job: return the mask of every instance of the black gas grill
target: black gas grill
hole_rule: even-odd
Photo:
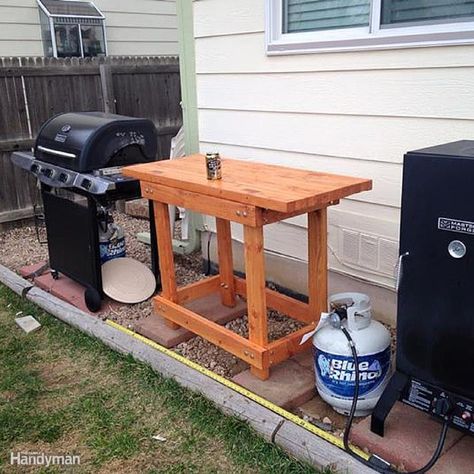
[[[12,155],[13,162],[19,166],[32,172],[45,185],[56,188],[67,188],[96,195],[103,195],[109,193],[129,193],[132,189],[139,190],[139,181],[123,176],[120,171],[121,166],[152,161],[156,160],[157,144],[157,132],[153,123],[149,120],[95,112],[85,112],[83,113],[67,113],[58,115],[45,122],[38,135],[33,153],[17,152]]]
[[[135,199],[141,197],[139,181],[121,174],[121,166],[154,161],[157,153],[157,130],[150,120],[96,112],[60,114],[50,119],[42,126],[35,143],[34,152],[16,152],[11,155],[14,164],[33,173],[40,182],[48,240],[49,262],[54,277],[59,277],[61,273],[86,286],[85,298],[88,309],[98,311],[103,294],[102,287],[98,224],[109,220],[109,211],[115,201]],[[154,222],[150,218],[152,268],[159,281]]]

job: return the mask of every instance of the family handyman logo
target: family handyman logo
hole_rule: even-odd
[[[49,467],[54,465],[69,466],[80,465],[80,456],[76,455],[62,454],[56,455],[37,452],[10,452],[10,465],[29,466],[40,466]]]

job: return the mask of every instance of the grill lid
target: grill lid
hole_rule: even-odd
[[[120,166],[155,161],[157,151],[157,130],[151,120],[97,112],[81,112],[79,113],[65,113],[54,116],[43,125],[36,140],[34,152],[36,159],[79,172],[88,172],[102,168],[113,166]]]

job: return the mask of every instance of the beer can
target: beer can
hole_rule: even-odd
[[[207,179],[212,180],[217,180],[222,178],[221,163],[221,159],[219,153],[206,153],[206,161]]]

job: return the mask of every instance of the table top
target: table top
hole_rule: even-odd
[[[170,187],[225,199],[281,212],[303,212],[308,209],[329,203],[359,192],[370,190],[372,186],[372,180],[304,170],[222,157],[222,180],[208,180],[206,174],[205,155],[196,154],[182,158],[128,166],[123,169],[123,173],[144,182],[161,184]]]

